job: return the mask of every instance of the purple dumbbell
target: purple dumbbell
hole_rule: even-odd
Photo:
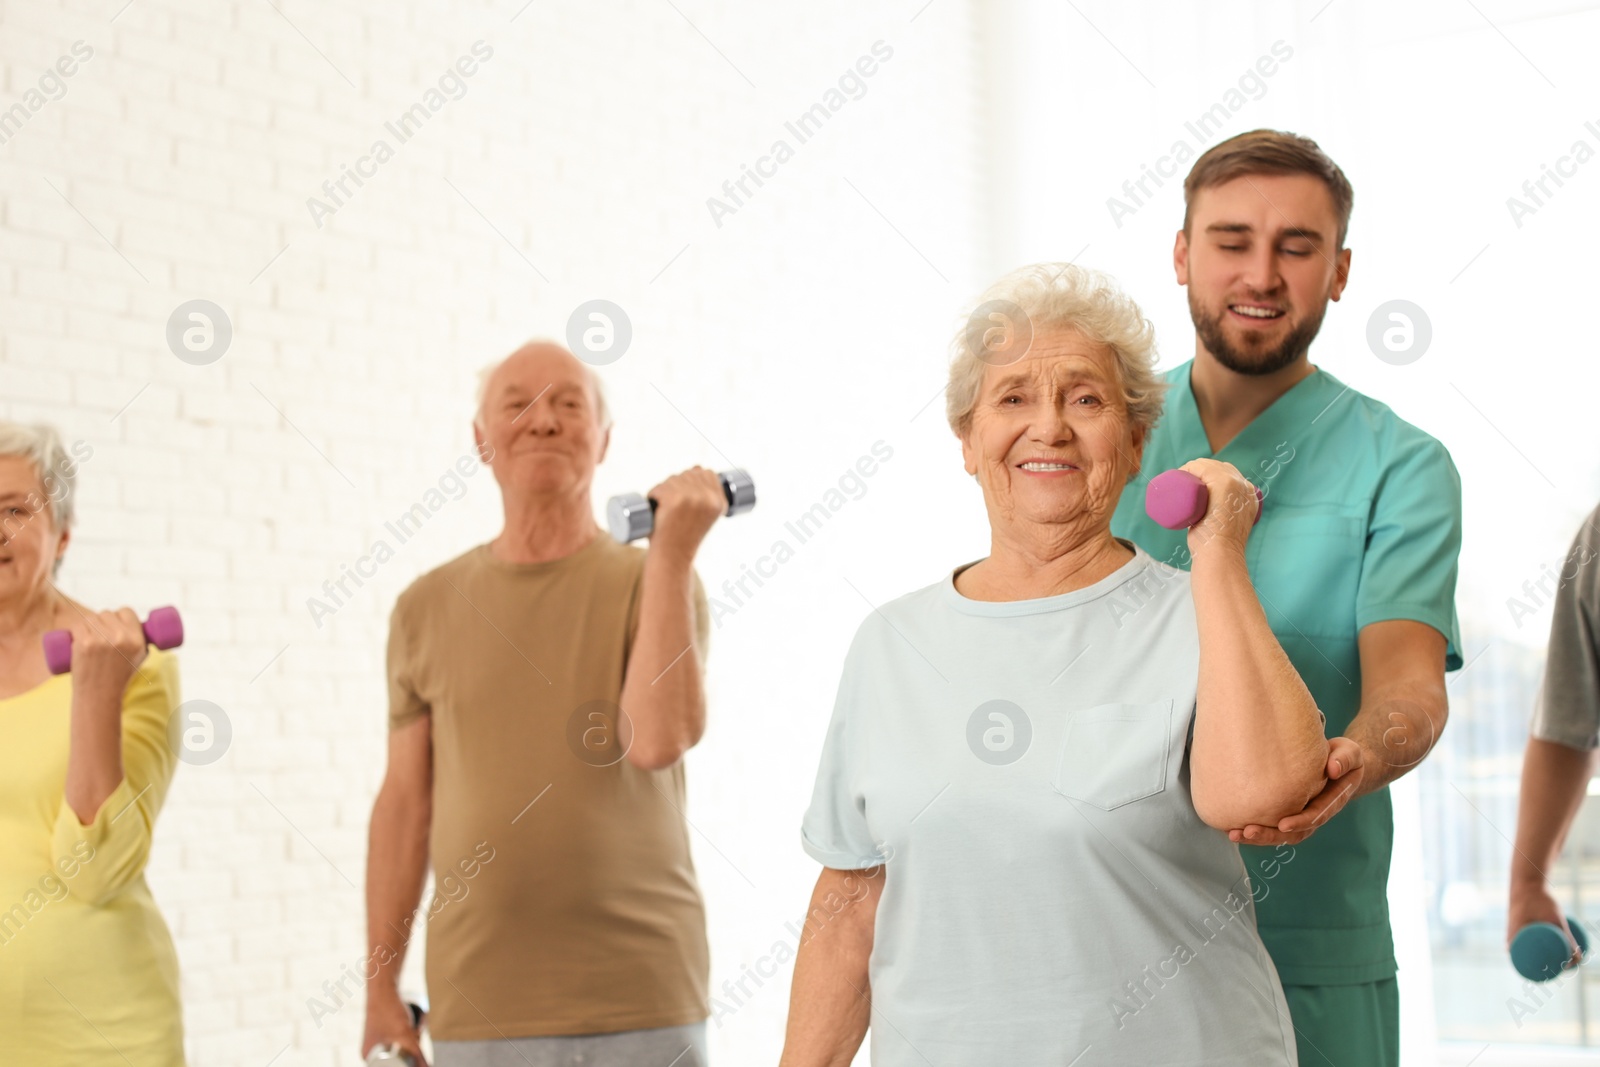
[[[1203,518],[1209,506],[1209,493],[1205,484],[1199,477],[1182,469],[1172,469],[1156,476],[1148,483],[1146,493],[1146,510],[1151,519],[1167,529],[1183,529],[1193,526]],[[1257,511],[1252,525],[1259,522],[1263,495],[1260,487],[1255,487],[1258,503]]]
[[[158,649],[167,650],[181,646],[184,636],[183,624],[177,609],[171,605],[152,609],[143,624],[143,631],[147,641]],[[46,632],[42,640],[46,660],[52,674],[61,674],[70,670],[73,637],[70,630],[59,629]]]

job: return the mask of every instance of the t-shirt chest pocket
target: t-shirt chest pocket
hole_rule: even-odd
[[[1173,700],[1103,704],[1071,712],[1051,783],[1058,793],[1109,811],[1162,792],[1167,786]]]
[[[1354,637],[1356,606],[1365,542],[1364,517],[1345,508],[1281,508],[1276,515],[1264,515],[1260,528],[1252,536],[1262,538],[1261,553],[1252,579],[1272,629],[1285,634]]]

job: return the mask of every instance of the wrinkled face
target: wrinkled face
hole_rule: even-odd
[[[1191,316],[1202,345],[1224,366],[1240,374],[1268,375],[1299,360],[1319,331],[1329,299],[1338,300],[1348,275],[1350,249],[1335,251],[1339,223],[1330,190],[1318,177],[1305,174],[1248,174],[1196,192],[1191,208],[1189,234],[1178,234],[1174,257],[1178,283],[1187,286]]]
[[[587,492],[595,467],[603,459],[609,435],[599,429],[596,404],[583,363],[556,346],[538,346],[519,351],[495,370],[484,396],[481,428],[475,427],[475,436],[503,490],[539,495]]]
[[[1131,425],[1113,352],[1070,329],[1047,329],[1036,334],[1026,355],[1006,365],[987,365],[968,429],[962,438],[965,467],[982,485],[992,525],[1057,524],[1065,532],[1090,534],[1107,529],[1128,477],[1138,469],[1145,436]]]
[[[45,488],[34,465],[26,458],[14,456],[0,457],[0,602],[34,596],[47,585],[58,554],[64,553],[67,538],[56,526]]]

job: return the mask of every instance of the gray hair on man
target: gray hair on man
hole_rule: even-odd
[[[476,389],[473,423],[480,431],[484,429],[484,405],[490,381],[495,371],[508,360],[530,347],[547,346],[565,349],[559,342],[543,339],[534,339],[525,343],[508,355],[479,369]],[[613,424],[602,380],[591,365],[585,363],[585,372],[595,399],[597,419],[601,431],[608,430]]]
[[[1133,299],[1124,293],[1109,275],[1069,263],[1047,262],[1021,266],[999,279],[982,294],[975,307],[992,302],[1010,303],[1026,317],[1034,336],[1045,330],[1072,329],[1113,352],[1124,399],[1132,426],[1152,430],[1161,416],[1167,384],[1156,375],[1157,351],[1153,326]],[[951,341],[946,406],[948,424],[957,436],[963,435],[970,423],[988,364],[985,351],[971,343],[972,325],[965,319]]]

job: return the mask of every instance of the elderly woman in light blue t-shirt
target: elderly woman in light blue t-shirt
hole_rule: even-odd
[[[1251,885],[1228,827],[1277,824],[1322,789],[1329,752],[1316,705],[1272,633],[1246,572],[1244,546],[1258,507],[1254,488],[1229,464],[1199,458],[1184,467],[1207,484],[1212,505],[1190,534],[1191,572],[1164,565],[1110,532],[1110,521],[1162,408],[1151,325],[1107,277],[1067,264],[1040,264],[1017,270],[993,286],[954,343],[946,410],[992,527],[990,554],[867,615],[848,652],[802,837],[805,850],[823,864],[796,965],[783,1067],[848,1064],[870,1024],[874,1067],[1177,1065],[1296,1065],[1296,1044],[1278,978],[1256,931]]]

